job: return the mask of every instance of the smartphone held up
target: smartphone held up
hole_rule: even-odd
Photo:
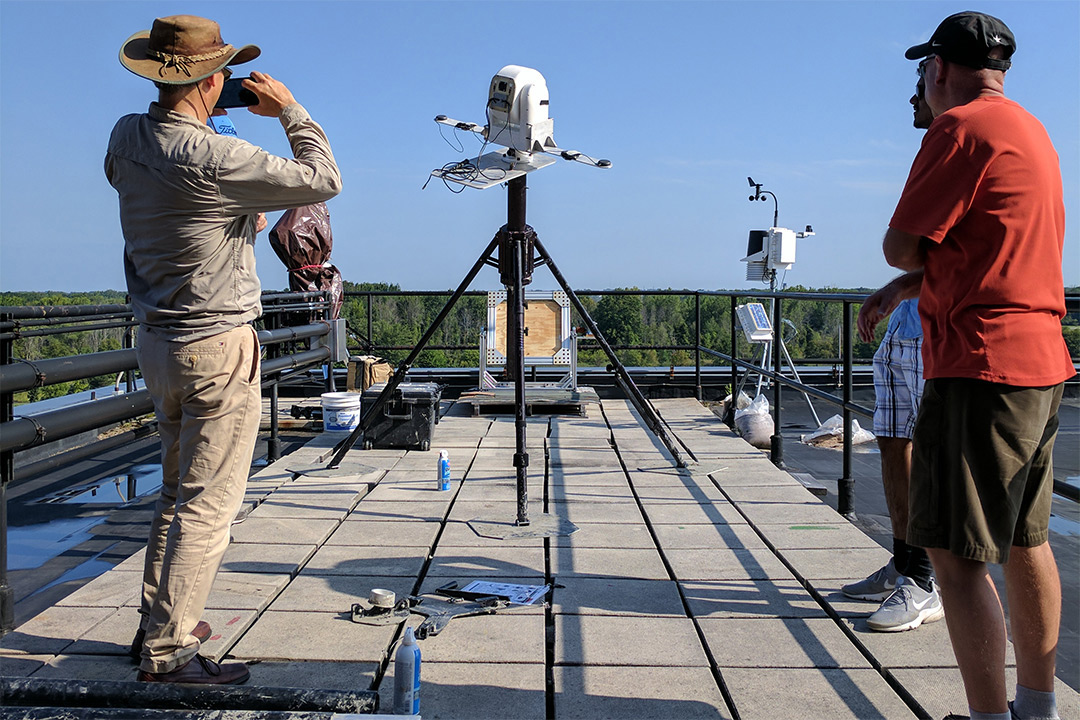
[[[215,107],[225,109],[231,108],[246,107],[259,104],[259,100],[256,94],[242,86],[243,81],[251,77],[243,77],[241,78],[231,78],[225,81],[221,95]]]

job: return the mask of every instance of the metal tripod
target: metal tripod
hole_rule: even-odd
[[[388,402],[418,356],[484,265],[498,267],[500,280],[507,288],[507,371],[512,376],[515,388],[515,452],[513,462],[516,469],[517,511],[516,526],[528,526],[527,472],[529,457],[526,448],[526,415],[524,349],[524,286],[531,282],[533,267],[538,264],[547,266],[607,356],[618,383],[651,430],[669,450],[680,468],[687,466],[682,454],[655,410],[637,387],[575,293],[560,272],[532,229],[526,223],[526,183],[524,175],[508,181],[508,222],[499,230],[406,359],[402,361],[375,401],[363,411],[357,426],[350,435],[335,446],[326,471],[337,469],[347,453],[367,430]]]

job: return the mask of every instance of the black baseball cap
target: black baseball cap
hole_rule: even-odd
[[[1012,65],[1010,59],[1016,48],[1015,38],[1007,26],[999,19],[983,13],[968,11],[952,15],[941,22],[928,42],[911,47],[904,53],[907,59],[912,60],[931,55],[937,55],[948,61],[974,68],[987,68],[1004,71]],[[990,50],[996,47],[1004,47],[1004,59],[989,57]]]

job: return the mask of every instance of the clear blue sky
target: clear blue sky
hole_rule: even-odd
[[[906,47],[926,40],[944,16],[974,7],[1005,19],[1019,41],[1005,90],[1044,122],[1061,158],[1068,218],[1064,267],[1066,284],[1080,285],[1080,6],[1078,2],[395,2],[68,2],[0,0],[0,290],[124,289],[116,195],[103,176],[102,161],[109,132],[119,115],[144,111],[157,91],[117,63],[121,42],[159,16],[188,12],[219,20],[226,42],[260,44],[263,56],[246,66],[279,77],[325,128],[343,172],[345,190],[330,203],[335,242],[333,259],[347,280],[395,282],[408,289],[454,288],[505,219],[505,192],[501,187],[452,195],[436,180],[420,191],[430,170],[464,156],[441,139],[434,115],[482,122],[489,78],[507,63],[534,67],[546,76],[559,145],[613,160],[614,168],[604,171],[562,161],[530,176],[528,219],[575,288],[747,288],[743,258],[748,230],[771,225],[772,203],[748,203],[748,174],[779,196],[780,225],[798,229],[812,223],[818,236],[802,241],[786,283],[813,286],[878,286],[896,274],[881,258],[880,241],[920,141],[907,100],[915,87],[915,63],[902,58]],[[232,117],[240,135],[279,155],[290,153],[279,123],[236,110]],[[258,253],[258,272],[266,289],[286,287],[286,274],[262,235]],[[495,270],[484,270],[473,288],[499,289]],[[553,289],[556,283],[540,268],[534,288]],[[478,145],[465,136],[468,154]]]

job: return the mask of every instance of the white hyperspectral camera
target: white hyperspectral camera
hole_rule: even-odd
[[[445,181],[480,189],[494,186],[554,163],[559,158],[602,168],[611,167],[611,161],[594,159],[578,151],[557,147],[553,137],[553,119],[549,117],[549,97],[545,78],[537,70],[516,65],[506,65],[490,81],[485,111],[486,125],[455,120],[444,115],[435,116],[436,123],[480,135],[484,140],[484,146],[497,145],[503,148],[472,158],[448,164],[430,174]]]
[[[489,142],[527,153],[540,152],[557,146],[553,138],[553,120],[548,116],[549,96],[545,78],[536,70],[515,65],[508,65],[501,69],[491,80],[487,105],[488,126],[484,135]]]

